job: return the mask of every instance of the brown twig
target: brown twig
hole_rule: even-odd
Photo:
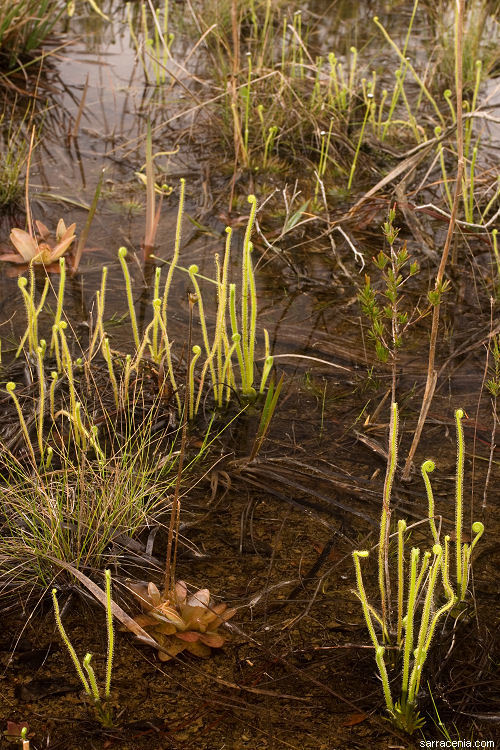
[[[27,228],[29,233],[32,238],[34,238],[34,234],[33,227],[32,218],[29,200],[29,180],[32,154],[34,146],[35,132],[35,126],[33,126],[30,141],[27,163],[25,185],[25,192],[26,214]]]
[[[435,369],[435,357],[439,327],[441,296],[443,280],[456,222],[459,200],[462,193],[462,180],[464,169],[463,110],[463,73],[462,69],[464,12],[465,0],[459,0],[456,16],[455,53],[455,72],[457,104],[456,108],[457,150],[457,170],[453,202],[446,238],[440,263],[437,273],[434,288],[437,298],[433,307],[426,384],[419,416],[413,439],[405,464],[402,476],[402,480],[408,481],[414,457],[432,400],[437,382],[437,373]]]
[[[89,74],[87,74],[80,102],[74,122],[73,127],[68,133],[68,137],[69,139],[78,137],[79,127],[85,104],[89,83]]]
[[[498,419],[497,404],[497,391],[491,393],[491,400],[493,423],[490,441],[490,447],[487,472],[484,485],[482,507],[486,509],[487,501],[488,488],[490,480],[494,454],[496,447],[496,432]],[[478,400],[476,415],[476,423],[477,425],[479,414],[479,407],[484,386],[488,375],[491,346],[488,341],[486,353],[485,365],[480,396]],[[493,326],[493,317],[494,301],[492,297],[490,300],[490,333],[492,332]],[[472,477],[474,481],[474,469],[476,452],[474,443],[473,452]],[[476,440],[476,431],[475,429],[474,440]],[[472,490],[472,500],[475,498]]]
[[[164,586],[164,597],[166,598],[169,591],[173,591],[175,587],[175,573],[179,532],[180,510],[180,489],[187,437],[189,394],[188,380],[191,361],[192,318],[194,305],[196,301],[196,295],[189,294],[189,327],[186,368],[186,385],[184,398],[183,421],[181,442],[178,467],[170,518],[168,534]]]

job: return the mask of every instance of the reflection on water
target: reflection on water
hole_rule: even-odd
[[[220,92],[214,85],[212,63],[203,44],[198,46],[196,24],[183,5],[171,4],[169,27],[173,35],[170,59],[166,59],[167,82],[159,88],[147,84],[142,63],[132,36],[140,36],[140,5],[112,1],[102,6],[111,20],[106,22],[82,3],[79,16],[64,21],[46,74],[52,88],[42,140],[34,153],[30,181],[33,216],[53,228],[60,216],[77,224],[77,232],[82,230],[101,170],[106,169],[99,207],[81,265],[83,276],[73,280],[67,299],[68,311],[87,324],[95,290],[99,287],[102,263],[110,265],[107,311],[117,319],[127,311],[116,256],[120,244],[138,253],[136,261],[131,253],[136,301],[145,300],[151,295],[139,258],[144,226],[145,190],[136,175],[144,166],[144,141],[148,119],[156,134],[154,150],[173,153],[157,157],[157,168],[164,172],[159,177],[173,187],[172,195],[164,200],[157,238],[156,256],[168,261],[172,254],[177,210],[178,178],[185,175],[188,184],[186,212],[206,226],[208,232],[184,220],[181,264],[186,268],[196,261],[202,274],[214,276],[214,254],[223,252],[224,222],[220,209],[212,207],[205,180],[205,162],[214,156],[206,149],[193,147],[188,131],[203,115],[199,103]],[[345,301],[347,314],[351,315],[354,288],[341,288],[332,280],[332,255],[310,253],[308,271],[338,304],[321,306],[312,290],[307,291],[292,274],[277,278],[266,247],[256,242],[256,253],[262,253],[258,278],[261,324],[267,328],[278,351],[303,350],[342,355],[342,346],[331,343],[344,337],[338,314]],[[341,60],[353,45],[362,50],[371,43],[370,66],[378,66],[381,76],[388,75],[382,63],[386,56],[372,20],[375,11],[396,40],[403,41],[413,3],[331,2],[312,0],[302,10],[312,29],[308,42],[315,54],[327,55],[333,49]],[[18,336],[24,325],[15,279],[1,273],[2,320],[10,320]],[[187,275],[179,270],[172,296],[177,305],[170,319],[174,327],[173,338],[183,339],[187,322]],[[424,55],[424,14],[416,20],[412,54]],[[500,139],[499,123],[486,119],[481,125],[486,138]],[[489,105],[500,104],[499,86],[492,80],[485,85]],[[239,267],[238,236],[234,233],[233,276],[238,279]],[[364,355],[351,346],[350,355],[355,362],[364,361]],[[67,137],[75,128],[84,94],[76,138]],[[117,340],[129,335],[128,331],[114,332]],[[207,118],[207,136],[213,123]]]

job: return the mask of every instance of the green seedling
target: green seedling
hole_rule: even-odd
[[[268,157],[273,148],[276,135],[278,131],[278,127],[276,126],[269,127],[267,136],[265,140],[264,149],[263,162],[263,166],[264,170],[267,167]]]
[[[320,131],[320,156],[316,176],[315,190],[314,195],[313,204],[317,204],[320,187],[327,167],[333,124],[333,118],[330,122],[329,131]]]
[[[358,295],[362,310],[370,323],[368,334],[374,344],[377,357],[382,363],[390,361],[392,376],[392,401],[396,400],[396,386],[398,362],[398,353],[402,345],[404,336],[408,328],[421,318],[411,318],[410,306],[404,294],[404,287],[418,271],[418,264],[410,259],[405,242],[401,248],[396,245],[399,230],[394,224],[396,214],[395,209],[391,208],[382,229],[389,247],[387,252],[381,251],[373,260],[380,274],[384,287],[383,292],[376,291],[369,275],[365,275],[365,285]],[[383,298],[383,306],[377,301]]]

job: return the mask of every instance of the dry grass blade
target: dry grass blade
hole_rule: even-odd
[[[399,177],[403,175],[407,175],[416,169],[419,164],[432,152],[434,145],[433,141],[425,142],[425,147],[420,149],[418,152],[408,157],[395,167],[384,177],[379,181],[369,190],[354,204],[344,218],[349,219],[353,217],[358,209],[361,205]]]
[[[106,605],[106,595],[104,591],[87,576],[70,563],[64,561],[47,555],[47,558],[56,565],[61,567],[69,572],[83,584],[97,600],[105,607]],[[116,602],[112,601],[111,606],[113,615],[121,622],[124,627],[132,632],[143,642],[155,648],[160,649],[159,644],[152,638],[148,634],[142,627],[119,606]]]

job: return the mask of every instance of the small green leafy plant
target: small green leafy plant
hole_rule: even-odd
[[[395,399],[395,388],[397,372],[397,357],[403,341],[403,337],[409,326],[415,322],[414,313],[410,313],[403,292],[403,287],[418,271],[418,264],[410,259],[405,242],[401,248],[396,248],[396,241],[399,231],[394,225],[396,213],[392,207],[382,228],[389,247],[388,252],[381,251],[373,260],[381,276],[383,291],[377,291],[373,286],[369,275],[365,275],[365,283],[358,295],[362,310],[370,324],[368,335],[374,344],[377,357],[381,362],[391,361],[392,376],[393,402]],[[383,304],[378,303],[381,296]]]

